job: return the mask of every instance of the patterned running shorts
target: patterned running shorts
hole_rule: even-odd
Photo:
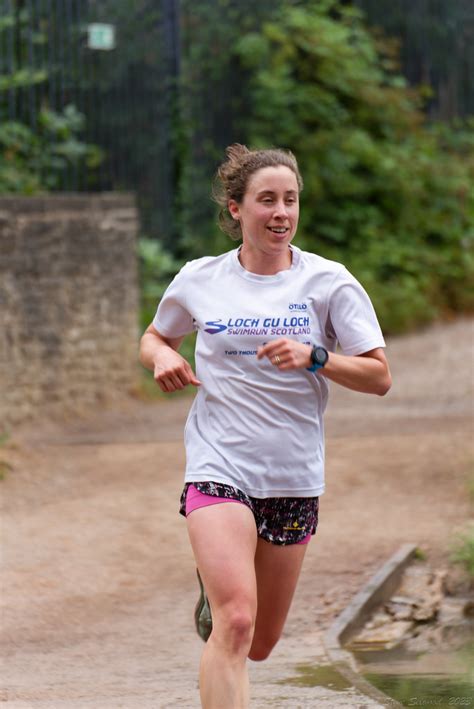
[[[259,498],[251,497],[237,488],[218,482],[200,482],[186,483],[183,490],[180,501],[179,513],[186,517],[186,496],[190,483],[202,494],[238,501],[248,506],[254,515],[258,536],[273,544],[280,545],[287,545],[300,543],[310,534],[314,535],[318,524],[319,497],[281,497]]]

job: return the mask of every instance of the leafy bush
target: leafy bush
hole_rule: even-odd
[[[16,193],[32,195],[45,191],[57,189],[61,186],[64,173],[73,166],[78,167],[83,166],[90,170],[97,168],[103,160],[104,154],[100,148],[80,141],[78,135],[84,127],[85,117],[73,106],[69,104],[60,115],[47,109],[41,110],[38,117],[38,126],[35,131],[21,123],[13,121],[0,122],[0,193],[7,194]]]
[[[359,10],[328,0],[307,7],[287,6],[276,21],[264,24],[262,32],[245,34],[237,47],[241,60],[249,73],[253,111],[249,118],[249,134],[253,146],[283,145],[296,153],[305,182],[298,242],[304,248],[345,263],[368,289],[386,332],[400,332],[428,322],[446,312],[473,309],[474,291],[466,286],[474,281],[474,258],[469,247],[474,235],[474,122],[452,126],[427,126],[423,115],[421,94],[407,88],[397,72],[397,56],[392,44],[375,39],[364,26]]]

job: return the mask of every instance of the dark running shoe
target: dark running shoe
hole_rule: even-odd
[[[196,629],[198,634],[205,643],[206,643],[212,631],[212,619],[210,606],[198,569],[196,570],[200,588],[200,595],[194,614]]]

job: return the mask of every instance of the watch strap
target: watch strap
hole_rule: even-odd
[[[314,372],[323,367],[323,365],[316,363],[317,364],[313,364],[311,367],[307,368],[307,371]]]

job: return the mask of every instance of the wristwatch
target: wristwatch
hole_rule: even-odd
[[[312,372],[324,367],[328,359],[328,351],[324,347],[315,345],[312,347],[311,356],[310,354],[312,366],[306,369]]]

